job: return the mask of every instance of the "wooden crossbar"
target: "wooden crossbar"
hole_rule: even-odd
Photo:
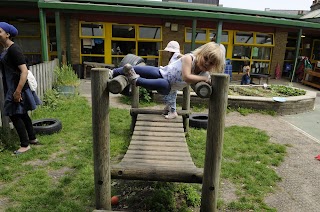
[[[179,116],[175,119],[164,119],[163,115],[151,114],[139,114],[135,126],[129,147],[125,155],[120,163],[112,166],[111,174],[112,178],[121,179],[141,180],[160,181],[175,182],[198,183],[202,183],[203,169],[197,168],[192,161],[186,141],[183,125],[183,120],[181,116]]]

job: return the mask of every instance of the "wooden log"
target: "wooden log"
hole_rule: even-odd
[[[188,152],[167,152],[161,151],[163,152],[147,151],[132,150],[128,150],[126,153],[126,154],[133,155],[156,155],[169,157],[173,156],[190,157],[190,153]]]
[[[147,141],[133,140],[131,144],[129,145],[137,145],[142,146],[140,145],[147,146],[152,146],[156,148],[159,146],[163,146],[175,148],[188,148],[186,143],[184,142],[177,142],[173,140],[172,142],[158,141]]]
[[[166,113],[164,112],[168,112],[164,110],[158,110],[143,108],[134,108],[130,109],[130,111],[131,116],[132,115],[141,114],[156,114],[161,115]],[[180,115],[188,115],[192,112],[189,110],[179,110],[176,112]]]
[[[162,152],[160,151],[173,152],[188,152],[188,149],[186,148],[175,148],[168,146],[170,147],[166,146],[156,146],[158,147],[152,146],[148,146],[134,145],[130,145],[128,149],[128,150],[132,150],[147,151]]]
[[[204,82],[199,82],[195,84],[192,84],[191,86],[193,90],[194,90],[198,97],[199,96],[201,98],[209,98],[212,92],[212,88],[211,87],[208,83]]]
[[[180,133],[182,132],[183,134],[184,130],[182,128],[173,126],[174,127],[167,128],[169,127],[161,127],[145,126],[137,126],[136,124],[135,129],[137,131],[145,131],[162,132],[170,132],[175,133],[180,132]]]
[[[164,137],[166,136],[161,137],[145,136],[133,135],[132,138],[132,140],[149,141],[149,140],[154,141],[164,141],[169,142],[173,141],[173,137]],[[185,137],[174,137],[174,141],[185,142]]]
[[[126,77],[122,75],[120,75],[112,79],[108,82],[108,88],[110,92],[114,94],[118,94],[122,92],[124,89],[129,83]]]
[[[183,89],[183,97],[182,110],[190,111],[190,86],[188,86]],[[187,132],[189,131],[189,116],[183,116],[183,121],[184,131]]]
[[[102,209],[111,210],[111,185],[110,162],[110,133],[109,110],[109,92],[107,88],[108,71],[104,68],[92,68],[92,77],[91,90],[93,98],[92,99],[92,120],[93,142],[94,171],[95,195],[96,209]]]
[[[151,136],[164,137],[172,137],[174,139],[179,137],[181,138],[185,138],[185,137],[184,133],[180,133],[164,132],[155,132],[139,131],[134,131],[133,135]]]
[[[172,161],[185,161],[192,162],[192,160],[190,156],[169,156],[171,157],[160,155],[149,154],[147,155],[142,155],[126,154],[124,157],[125,161],[126,159],[130,160],[133,159],[150,160],[158,160],[165,161],[163,160]]]
[[[165,122],[156,122],[144,121],[140,121],[140,120],[136,122],[136,127],[138,126],[142,126],[157,127],[164,127],[168,128],[175,127],[181,127],[181,126],[174,122],[169,123]],[[182,126],[182,123],[181,124]]]
[[[212,93],[210,97],[208,122],[207,133],[206,149],[204,169],[202,192],[201,205],[201,211],[206,212],[217,211],[217,206],[219,183],[221,164],[223,142],[226,110],[227,107],[228,93],[229,75],[223,74],[213,74],[212,77]]]
[[[173,167],[175,166],[167,167],[160,167],[152,166],[148,165],[134,166],[134,164],[128,164],[128,166],[118,165],[112,166],[111,175],[113,179],[119,179],[138,180],[155,181],[174,182],[197,183],[201,183],[202,181],[203,170],[194,166],[190,168],[191,167]]]
[[[152,114],[139,114],[139,117],[138,115],[137,121],[142,121],[157,122],[174,123],[182,123],[182,118],[183,117],[179,116],[174,119],[164,119],[166,118],[162,115]]]
[[[131,107],[134,108],[138,108],[139,106],[139,86],[133,85],[132,86],[132,98]],[[130,130],[131,128],[131,133],[133,133],[134,129],[137,119],[137,115],[132,115],[131,123]]]

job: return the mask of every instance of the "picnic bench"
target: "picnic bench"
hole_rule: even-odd
[[[270,75],[271,74],[250,74],[251,81],[250,84],[254,84],[253,81],[254,78],[259,79],[259,84],[262,85],[262,79],[265,79],[267,84],[269,83]]]

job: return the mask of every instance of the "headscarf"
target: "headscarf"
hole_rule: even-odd
[[[2,28],[5,32],[10,34],[11,37],[14,37],[18,35],[18,30],[12,25],[5,22],[0,22],[0,28]]]

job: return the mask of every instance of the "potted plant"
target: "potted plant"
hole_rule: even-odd
[[[70,95],[74,95],[75,93],[76,87],[78,87],[80,83],[80,81],[76,74],[71,65],[67,65],[65,64],[60,67],[58,65],[54,70],[55,78],[54,87],[56,88],[58,92],[68,96]]]

